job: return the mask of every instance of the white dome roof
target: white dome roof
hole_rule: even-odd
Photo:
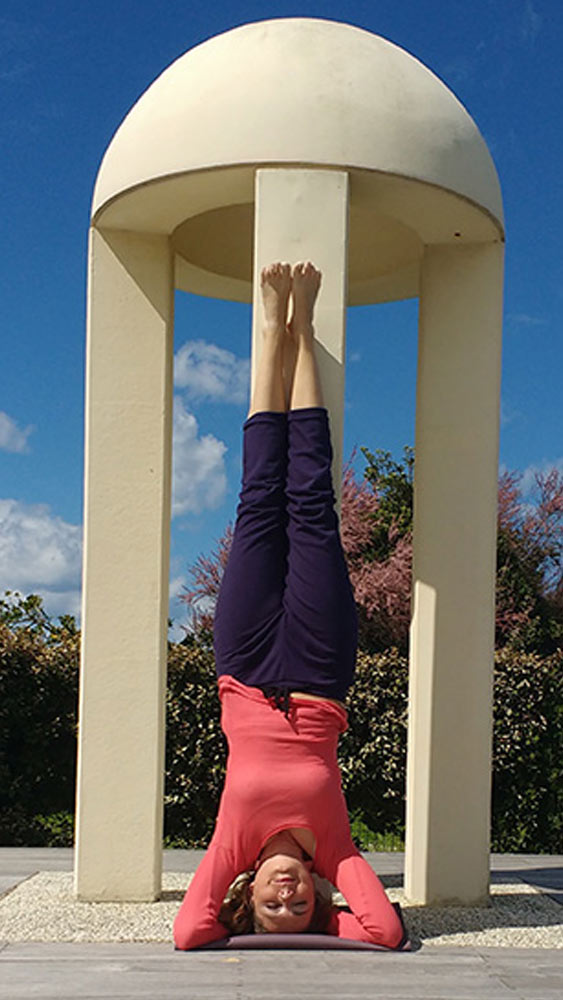
[[[502,200],[494,163],[475,124],[460,102],[432,72],[399,47],[362,29],[332,21],[292,18],[248,24],[213,38],[182,55],[143,94],[121,124],[107,150],[97,178],[92,211],[94,223],[103,227],[172,233],[187,220],[207,214],[219,211],[231,211],[231,221],[247,241],[249,223],[240,207],[246,205],[251,218],[254,172],[257,167],[293,165],[349,170],[351,177],[351,241],[353,250],[355,216],[376,210],[426,243],[463,238],[473,242],[502,238]],[[189,238],[179,241],[177,251],[189,259]],[[230,277],[244,283],[248,280],[246,265],[238,275],[235,266]],[[195,266],[213,271],[212,254],[209,263],[194,261]]]

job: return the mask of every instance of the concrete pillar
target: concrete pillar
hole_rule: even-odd
[[[158,897],[161,886],[166,632],[168,604],[173,336],[173,288],[171,252],[167,238],[122,232],[102,233],[92,228],[90,244],[86,421],[84,580],[75,888],[79,898],[90,900],[151,900]]]
[[[258,170],[256,174],[255,205],[254,286],[252,350],[252,375],[254,379],[261,343],[261,328],[260,273],[262,267],[277,260],[294,263],[300,260],[310,260],[322,270],[323,278],[316,309],[316,347],[326,406],[329,411],[334,454],[333,478],[336,497],[340,496],[342,463],[345,368],[345,334],[347,291],[348,205],[348,174],[342,171],[288,168]]]
[[[413,599],[407,788],[406,891],[409,900],[430,905],[451,901],[468,904],[486,901],[489,887],[489,836],[495,559],[500,391],[503,249],[499,243],[483,246],[427,247],[422,264],[420,300],[420,332],[417,401]]]

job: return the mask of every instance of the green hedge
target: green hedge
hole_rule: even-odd
[[[54,815],[72,813],[74,808],[76,746],[76,719],[79,649],[79,636],[63,629],[46,638],[41,629],[8,627],[0,622],[0,844],[6,846],[20,845],[37,846],[48,844],[59,846],[71,842],[72,834],[67,820],[62,836]]]
[[[212,833],[225,772],[226,742],[220,726],[220,706],[216,691],[216,681],[213,654],[210,647],[192,641],[187,645],[173,644],[169,645],[166,712],[165,839],[166,846],[181,846],[206,847]]]
[[[563,853],[563,650],[543,658],[533,654],[504,649],[495,655],[492,812],[492,850],[502,852]],[[394,650],[381,654],[359,654],[354,688],[349,701],[349,729],[340,740],[339,759],[354,833],[361,848],[382,843],[378,835],[385,834],[388,843],[404,835],[404,805],[406,758],[408,667],[407,659]],[[193,645],[171,647],[169,669],[165,832],[169,844],[205,846],[210,835],[222,785],[226,747],[219,728],[219,707],[215,689],[212,651]]]
[[[495,659],[494,740],[492,810],[492,849],[499,852],[548,853],[563,854],[563,650],[543,658],[534,653],[512,652],[506,648],[497,653]]]
[[[408,662],[395,649],[384,653],[368,655],[360,652],[357,660],[355,682],[348,709],[349,728],[341,738],[339,746],[339,762],[341,767],[343,787],[351,815],[366,825],[371,832],[404,835],[404,808],[407,730]],[[370,837],[367,830],[362,837],[358,831],[360,846],[367,847]]]
[[[76,717],[79,636],[61,629],[46,637],[25,628],[10,628],[0,623],[0,845],[62,845],[71,843],[75,774]],[[495,851],[563,852],[563,650],[546,657],[503,649],[495,658],[495,697],[492,846]],[[350,728],[341,741],[339,753],[344,786],[358,843],[363,847],[382,842],[375,836],[385,834],[399,842],[404,830],[404,785],[406,750],[408,672],[406,659],[393,650],[380,655],[359,654],[356,680],[349,706]],[[193,641],[169,647],[168,669],[165,810],[165,842],[171,846],[205,846],[211,834],[223,780],[226,748],[221,730],[211,645]]]

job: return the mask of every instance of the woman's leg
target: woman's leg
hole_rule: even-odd
[[[293,271],[293,305],[292,334],[297,340],[297,358],[288,419],[288,461],[287,494],[289,552],[285,598],[285,658],[294,688],[342,700],[353,679],[357,644],[357,621],[354,599],[340,540],[331,475],[332,452],[328,416],[323,406],[322,390],[314,352],[313,310],[320,284],[320,273],[310,264],[296,266]]]
[[[292,281],[290,264],[275,263],[261,271],[261,286],[264,316],[262,346],[248,417],[258,412],[283,412],[287,411],[286,394],[283,374],[284,348],[286,336],[288,304]]]
[[[295,345],[296,357],[288,410],[324,406],[322,390],[314,348],[314,332],[313,317],[315,304],[321,283],[321,273],[310,263],[297,263],[293,269],[292,291],[293,311],[289,332]]]
[[[261,686],[264,677],[267,683],[278,658],[277,643],[283,615],[283,596],[287,563],[287,521],[285,491],[287,471],[287,424],[282,373],[282,360],[291,278],[290,266],[277,264],[262,271],[262,289],[264,305],[264,341],[248,418],[244,426],[242,489],[231,550],[221,585],[215,616],[214,641],[218,676],[227,673],[250,686]]]

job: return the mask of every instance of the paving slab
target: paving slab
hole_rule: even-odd
[[[338,998],[374,996],[412,999],[414,983],[417,997],[430,998],[479,996],[484,1000],[514,998],[511,989],[490,973],[480,955],[389,955],[359,953],[349,956],[331,953],[273,952],[246,953],[239,956],[195,953],[176,953],[163,946],[82,946],[78,945],[30,946],[14,945],[0,953],[0,997],[4,1000],[18,1000],[34,996],[47,1000],[109,996],[119,1000],[148,997],[173,1000],[177,997],[194,998],[216,997],[243,999],[324,997],[327,993]]]
[[[557,952],[534,949],[477,949],[492,974],[511,990],[513,996],[525,1000],[560,1000],[563,996],[563,955],[561,951]]]
[[[42,868],[48,863],[48,869],[54,871],[72,870],[74,854],[74,848],[38,848],[16,847],[0,847],[0,876],[9,875],[15,872],[21,872],[27,875]]]
[[[320,952],[254,952],[235,955],[224,953],[179,953],[164,945],[13,945],[0,950],[0,1000],[71,1000],[107,997],[123,1000],[150,998],[154,1000],[205,1000],[218,997],[222,1000],[288,1000],[333,997],[343,1000],[372,997],[387,1000],[558,1000],[563,994],[563,953],[524,949],[447,949],[428,946],[413,954]]]
[[[73,867],[74,852],[73,848],[36,848],[0,847],[0,895],[8,891],[32,875],[41,870],[58,871],[72,871]]]

